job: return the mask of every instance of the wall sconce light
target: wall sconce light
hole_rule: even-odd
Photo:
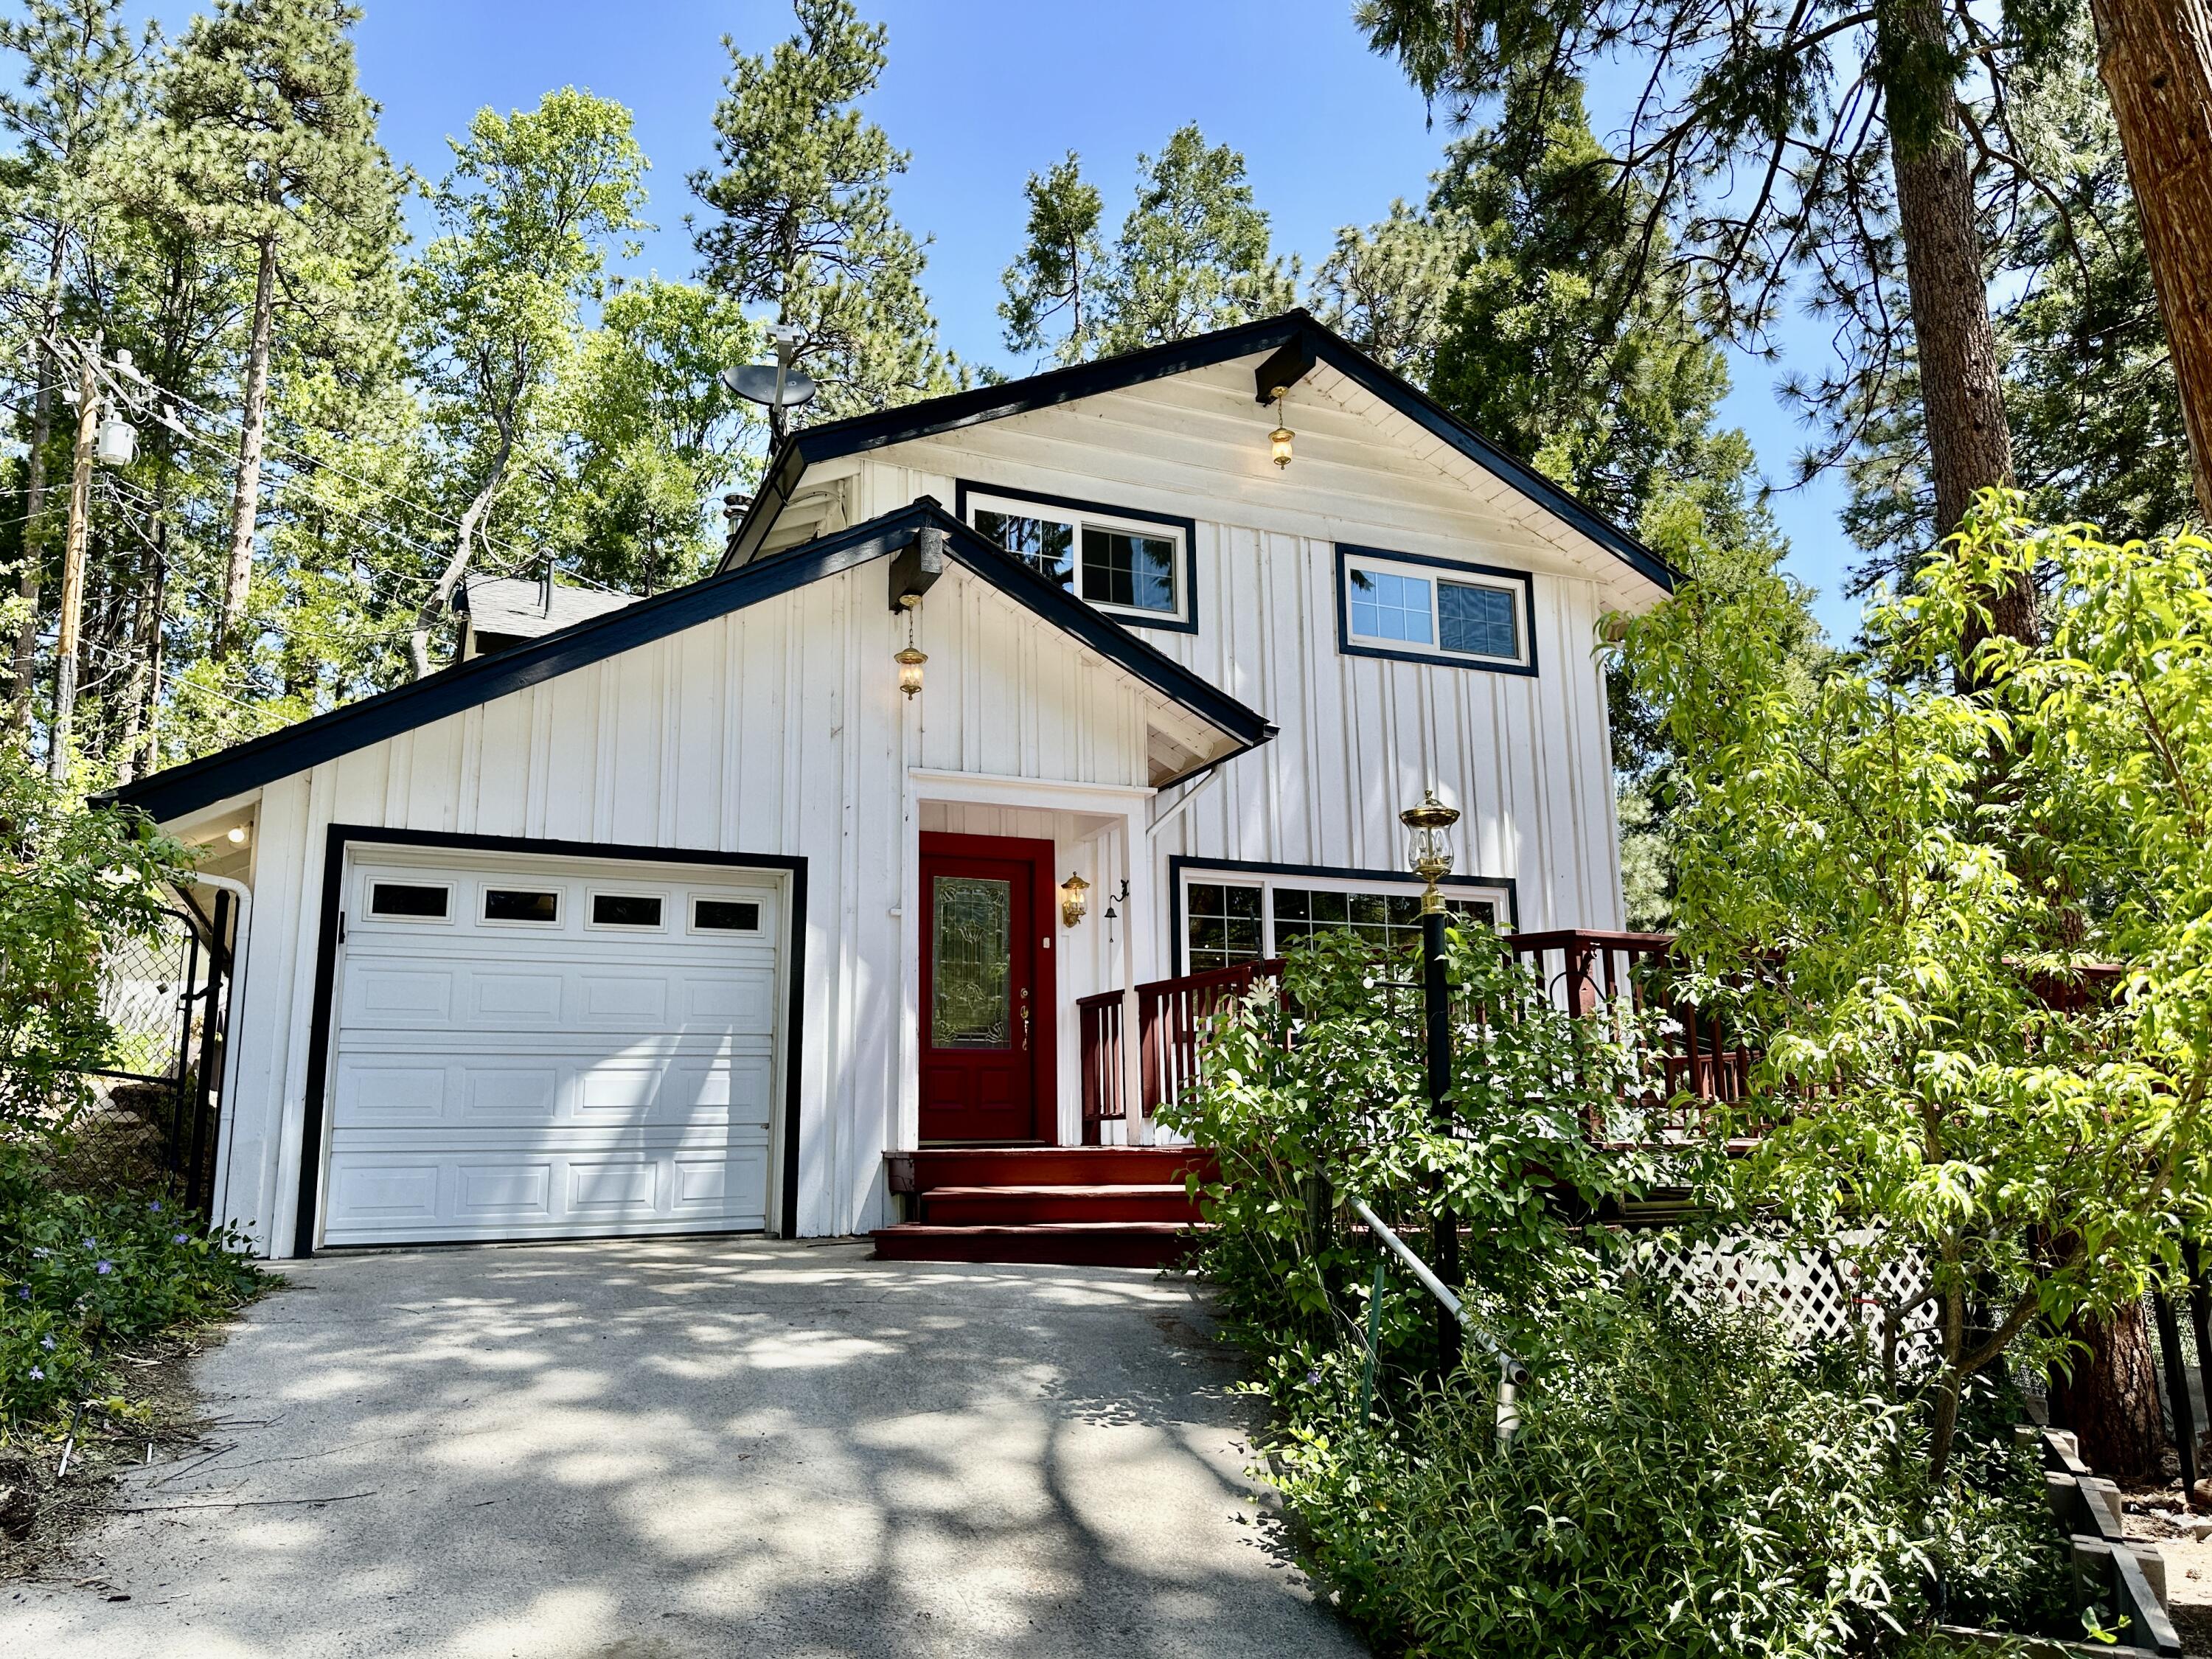
[[[1426,884],[1421,907],[1424,914],[1441,912],[1444,906],[1437,882],[1453,868],[1454,853],[1449,831],[1460,817],[1459,811],[1441,804],[1432,789],[1425,791],[1422,804],[1402,811],[1400,818],[1408,831],[1407,854],[1409,868]]]
[[[928,657],[915,645],[915,611],[920,602],[920,594],[908,593],[901,597],[901,604],[905,611],[908,625],[907,645],[895,654],[895,660],[899,665],[899,690],[910,700],[920,693],[923,685],[923,667]]]
[[[1287,468],[1292,458],[1292,441],[1297,434],[1285,424],[1284,402],[1287,387],[1277,387],[1274,393],[1279,424],[1270,434],[1271,457],[1275,466],[1279,470]]]
[[[1073,927],[1079,922],[1087,911],[1086,894],[1090,884],[1079,874],[1072,873],[1060,887],[1061,915],[1066,927]]]

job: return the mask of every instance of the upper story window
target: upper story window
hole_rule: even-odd
[[[1533,637],[1533,583],[1527,574],[1462,562],[1340,545],[1338,550],[1340,647],[1346,653],[1534,674],[1536,671]]]
[[[1127,625],[1194,631],[1193,521],[1062,498],[963,483],[958,486],[958,514],[981,534],[1099,611]]]

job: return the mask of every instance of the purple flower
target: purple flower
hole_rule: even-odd
[[[189,1243],[188,1235],[180,1232],[173,1236],[173,1243],[180,1245]]]
[[[27,1285],[19,1286],[17,1293],[20,1299],[27,1301],[32,1298],[32,1291]]]
[[[111,1261],[102,1260],[96,1263],[95,1267],[96,1273],[102,1276],[109,1275],[114,1268]]]
[[[97,1248],[96,1240],[91,1237],[86,1237],[81,1241],[82,1248],[89,1251],[96,1251]]]
[[[52,1351],[56,1346],[56,1340],[51,1333],[42,1338],[40,1344],[41,1348],[49,1352]]]
[[[31,1381],[44,1381],[46,1375],[42,1368],[33,1364],[29,1370],[28,1376]]]
[[[1309,1370],[1306,1380],[1308,1387],[1318,1386],[1322,1379],[1321,1370],[1317,1367]]]

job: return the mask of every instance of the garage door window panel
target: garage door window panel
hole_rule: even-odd
[[[560,896],[557,891],[520,888],[494,887],[485,889],[482,919],[487,923],[529,925],[548,927],[560,924]]]
[[[659,932],[663,930],[664,901],[661,896],[625,893],[594,892],[591,900],[590,925],[594,927],[635,932]]]
[[[445,921],[450,918],[452,890],[448,885],[375,880],[371,882],[368,913],[374,919],[413,921]]]
[[[694,932],[758,933],[761,930],[761,906],[758,902],[702,898],[694,901],[691,926]]]

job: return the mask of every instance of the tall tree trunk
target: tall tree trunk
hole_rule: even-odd
[[[428,652],[429,633],[442,623],[449,609],[452,594],[469,568],[477,527],[488,514],[502,481],[512,452],[512,435],[503,432],[489,476],[465,511],[455,535],[454,551],[420,609],[410,638],[410,656],[415,678],[425,678],[431,672]]]
[[[163,610],[166,567],[166,502],[156,500],[149,540],[144,550],[134,626],[135,651],[117,764],[117,782],[126,785],[138,775],[141,750],[150,746],[155,704],[160,694]],[[156,770],[157,762],[149,754],[146,770]]]
[[[2080,1437],[2083,1459],[2100,1474],[2118,1478],[2160,1474],[2167,1439],[2159,1393],[2156,1363],[2139,1303],[2123,1305],[2110,1320],[2082,1319],[2070,1328],[2070,1334],[2087,1346],[2087,1352],[2076,1354],[2069,1376],[2053,1376],[2049,1395],[2053,1424],[2074,1430]]]
[[[1979,490],[2014,483],[2012,446],[2003,404],[2000,361],[1989,306],[1970,164],[1948,78],[1929,75],[1929,64],[1947,62],[1949,49],[1943,12],[1935,0],[1899,0],[1878,8],[1875,44],[1885,76],[1893,167],[1936,501],[1937,540],[1956,530]],[[2031,643],[2037,636],[2037,605],[2033,585],[2024,583],[1991,599],[1996,631]]]
[[[2191,454],[2198,512],[2212,521],[2212,8],[2203,0],[2091,0],[2100,45],[2100,72],[2115,112],[2178,384]]]
[[[21,538],[25,562],[19,577],[19,592],[27,607],[13,650],[8,725],[19,733],[27,727],[35,672],[46,526],[42,520],[46,495],[46,453],[52,436],[54,398],[52,343],[58,323],[67,244],[66,234],[57,234],[50,260],[44,296],[40,338],[33,343],[33,357],[36,385],[31,444],[27,463],[24,526]]]
[[[234,486],[228,567],[210,654],[218,660],[227,656],[235,643],[234,635],[242,622],[250,592],[273,326],[273,289],[276,260],[276,235],[271,232],[259,240],[251,343],[245,380],[238,470]]]

